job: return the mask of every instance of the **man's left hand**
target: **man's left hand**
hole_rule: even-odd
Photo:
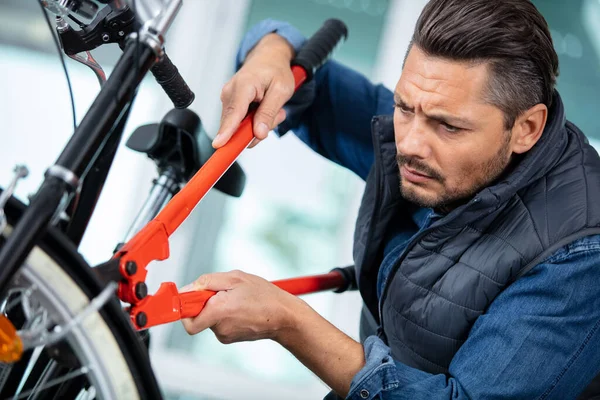
[[[195,282],[181,289],[181,292],[195,290],[209,290],[218,292],[209,299],[201,313],[195,317],[182,320],[184,327],[189,334],[195,334],[209,328],[213,331],[219,341],[226,344],[243,341],[250,341],[262,339],[276,339],[286,331],[294,329],[294,310],[307,305],[300,299],[286,292],[262,278],[236,270],[225,273],[213,273],[200,276]]]

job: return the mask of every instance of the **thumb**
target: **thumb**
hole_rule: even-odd
[[[235,273],[229,272],[224,273],[220,272],[202,275],[193,282],[181,288],[180,292],[191,291],[207,290],[216,291],[224,291],[233,289],[240,280]]]

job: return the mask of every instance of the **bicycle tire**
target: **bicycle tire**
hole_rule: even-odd
[[[106,380],[115,399],[162,399],[162,395],[151,367],[148,351],[133,328],[127,316],[123,311],[120,303],[115,296],[98,311],[88,316],[81,327],[88,336],[85,345],[98,347],[93,351],[99,357],[99,362],[104,369]],[[46,284],[50,283],[45,289],[59,297],[68,308],[74,314],[102,291],[102,285],[92,272],[92,270],[70,241],[60,231],[50,228],[27,258],[27,266],[22,273],[36,274]],[[5,232],[9,232],[24,211],[25,205],[12,197],[4,208],[9,227]],[[61,287],[50,287],[55,284]]]

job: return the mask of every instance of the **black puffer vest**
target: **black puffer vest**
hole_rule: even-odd
[[[399,191],[398,172],[392,117],[375,117],[372,124],[375,153],[375,163],[369,175],[356,226],[354,249],[358,286],[366,306],[361,319],[361,339],[376,332],[378,325],[395,359],[413,367],[432,373],[447,373],[451,360],[466,339],[473,324],[486,310],[496,296],[510,284],[561,247],[581,237],[600,233],[600,157],[577,127],[566,120],[560,96],[556,93],[546,129],[538,142],[518,163],[504,179],[478,193],[472,200],[449,213],[420,234],[410,244],[393,266],[379,307],[376,291],[377,274],[382,258],[383,241],[389,222],[412,218]]]

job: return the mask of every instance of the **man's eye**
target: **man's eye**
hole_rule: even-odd
[[[442,122],[441,124],[447,132],[454,133],[459,132],[461,129],[457,127]]]
[[[395,104],[395,107],[400,110],[401,113],[406,114],[410,114],[410,110],[407,109],[403,106],[399,104]]]

